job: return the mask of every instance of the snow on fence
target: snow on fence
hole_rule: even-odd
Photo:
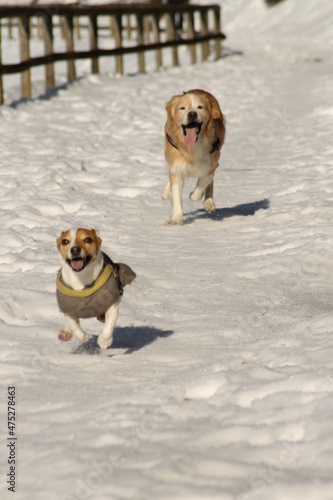
[[[171,48],[173,66],[179,65],[178,46],[189,45],[192,64],[197,62],[196,43],[201,46],[202,59],[206,60],[210,54],[210,41],[214,41],[214,52],[216,58],[220,57],[222,52],[221,42],[225,37],[221,30],[221,14],[219,5],[160,5],[146,4],[72,5],[61,4],[28,6],[0,6],[0,104],[3,103],[3,75],[21,73],[21,97],[31,98],[31,81],[30,68],[45,65],[45,87],[50,88],[55,86],[55,75],[54,62],[67,61],[67,78],[69,82],[76,78],[75,60],[91,58],[91,73],[99,73],[99,56],[114,56],[116,60],[116,73],[124,74],[123,55],[131,53],[138,53],[138,72],[145,72],[145,51],[154,50],[156,54],[156,68],[162,67],[162,48]],[[13,64],[2,64],[1,43],[1,27],[3,37],[6,27],[10,38],[13,23],[18,23],[19,31],[19,44],[20,62]],[[35,25],[44,43],[44,56],[30,57],[30,42],[32,35],[32,29]],[[98,46],[100,31],[106,27],[100,20],[106,18],[110,20],[110,35],[113,40],[113,48],[102,48]],[[75,50],[75,36],[80,37],[84,25],[89,29],[89,50]],[[54,52],[54,28],[56,23],[60,24],[62,35],[65,41],[65,50],[61,52]]]

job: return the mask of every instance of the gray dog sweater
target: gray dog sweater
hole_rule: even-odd
[[[57,299],[60,310],[64,313],[74,318],[91,318],[103,315],[112,305],[118,302],[123,292],[123,287],[129,284],[135,279],[136,275],[132,269],[127,265],[122,263],[114,263],[103,251],[104,263],[102,271],[96,281],[82,290],[78,291],[74,290],[66,285],[62,279],[61,270],[59,271],[57,279]]]

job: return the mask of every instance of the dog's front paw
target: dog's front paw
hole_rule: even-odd
[[[169,225],[182,225],[182,218],[172,218],[167,221],[168,226]]]
[[[112,344],[112,340],[114,339],[105,338],[101,335],[99,335],[97,341],[98,344],[101,349],[106,349]]]
[[[75,333],[75,335],[78,341],[83,343],[87,342],[90,338],[90,335],[85,332],[83,332],[79,334],[77,333]]]
[[[207,212],[211,213],[214,212],[216,207],[215,206],[214,202],[212,198],[207,198],[204,202],[204,208]]]

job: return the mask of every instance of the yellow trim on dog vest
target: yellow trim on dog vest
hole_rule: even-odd
[[[64,285],[61,281],[61,271],[59,274],[57,280],[57,288],[59,292],[65,295],[73,297],[79,297],[83,298],[91,295],[100,289],[108,280],[112,273],[116,276],[115,272],[112,265],[108,263],[91,287],[85,288],[81,290],[75,290]]]

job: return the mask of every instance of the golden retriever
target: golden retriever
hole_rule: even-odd
[[[168,224],[182,224],[183,215],[182,198],[182,191],[185,178],[190,177],[197,178],[197,184],[190,196],[191,201],[197,201],[204,197],[204,207],[207,212],[213,212],[215,208],[213,197],[213,180],[215,171],[218,166],[218,162],[225,135],[225,125],[224,118],[217,100],[211,93],[199,89],[194,89],[172,97],[166,106],[167,118],[165,129],[165,156],[169,166],[169,179],[165,187],[162,197],[163,199],[172,198],[172,213]]]

